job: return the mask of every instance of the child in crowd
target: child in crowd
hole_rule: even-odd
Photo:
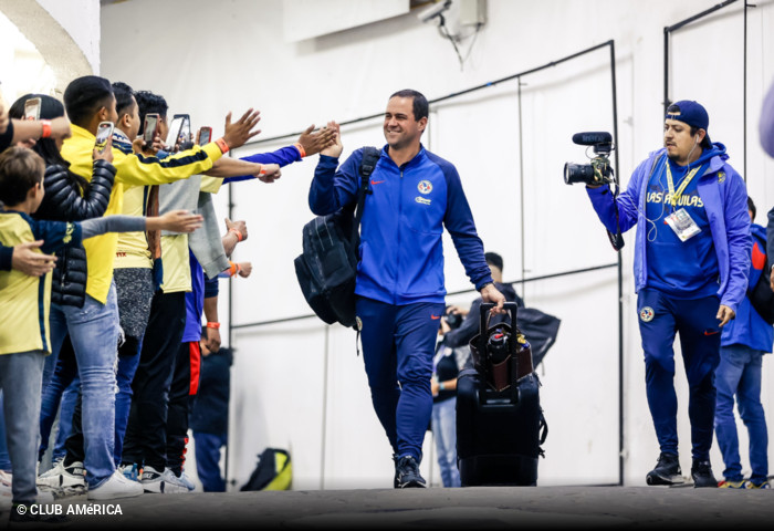
[[[40,416],[42,372],[45,356],[50,353],[49,314],[51,286],[51,275],[32,277],[18,271],[0,271],[0,388],[3,392],[8,444],[13,470],[13,503],[16,509],[19,504],[30,505],[36,500],[36,471],[38,440],[38,423],[29,421]],[[170,230],[178,232],[191,232],[200,226],[201,216],[191,215],[184,211],[175,211],[157,218],[137,218],[126,216],[110,216],[77,223],[35,220],[31,216],[39,207],[45,194],[43,179],[45,168],[44,162],[37,154],[26,148],[12,147],[0,154],[0,200],[4,205],[0,210],[0,244],[10,247],[37,240],[45,241],[39,251],[49,254],[69,246],[79,245],[81,241],[104,233],[153,230]],[[23,519],[31,514],[12,510],[11,520]]]

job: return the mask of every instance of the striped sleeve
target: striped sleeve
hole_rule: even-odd
[[[222,156],[220,149],[216,144],[212,143],[202,147],[198,146],[163,159],[135,154],[126,155],[119,151],[114,150],[114,164],[118,169],[117,180],[130,185],[149,185],[169,183],[202,173],[210,169],[215,161]]]

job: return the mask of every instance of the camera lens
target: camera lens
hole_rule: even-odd
[[[566,184],[571,185],[577,183],[593,184],[595,182],[594,169],[591,165],[584,165],[580,164],[566,163],[564,170],[564,179]]]

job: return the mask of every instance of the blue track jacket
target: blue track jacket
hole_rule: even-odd
[[[721,304],[727,306],[736,312],[745,295],[748,283],[751,247],[749,216],[747,212],[747,194],[745,185],[740,175],[727,162],[726,146],[715,142],[713,148],[716,152],[698,183],[698,192],[705,206],[720,271],[720,285],[717,293]],[[651,174],[656,175],[662,170],[667,158],[665,147],[650,154],[647,160],[643,161],[634,172],[626,190],[618,198],[620,232],[626,232],[636,224],[638,228],[635,240],[634,278],[636,291],[647,287],[648,274],[646,246],[647,222],[645,218],[647,185]],[[599,218],[608,230],[615,233],[616,228],[613,197],[608,185],[593,189],[586,189]],[[652,173],[654,160],[662,155]]]
[[[746,295],[736,313],[736,317],[722,329],[721,346],[728,346],[739,344],[764,352],[771,352],[774,341],[774,327],[766,322],[754,308]],[[766,265],[766,228],[756,224],[751,224],[751,231],[753,238],[752,260],[750,265],[749,282],[750,289],[754,288],[762,274],[766,275],[768,269]]]
[[[444,260],[442,243],[443,225],[450,232],[458,254],[472,283],[478,291],[486,284],[492,282],[491,273],[485,261],[482,241],[478,237],[470,208],[463,191],[458,172],[452,164],[421,147],[419,154],[399,168],[391,159],[386,145],[370,178],[369,188],[371,192],[366,197],[361,227],[360,260],[355,292],[361,296],[396,305],[424,302],[442,303],[446,293],[444,279]],[[337,171],[338,159],[321,155],[309,193],[309,207],[317,215],[328,215],[345,206],[355,206],[360,179],[359,168],[364,152],[362,148],[353,153]]]

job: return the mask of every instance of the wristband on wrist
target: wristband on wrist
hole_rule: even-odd
[[[232,277],[236,275],[237,273],[241,272],[241,267],[238,263],[232,262],[230,260],[229,276]]]
[[[42,131],[41,138],[50,138],[52,131],[51,125],[51,121],[49,120],[40,120],[41,125],[42,127]]]
[[[243,239],[243,237],[241,233],[242,232],[237,229],[233,228],[229,228],[228,231],[228,233],[232,233],[236,234],[236,235],[238,242],[241,242]]]
[[[214,141],[217,144],[221,151],[223,155],[227,154],[230,149],[228,145],[223,138],[220,138]]]
[[[299,151],[300,155],[302,158],[306,157],[306,153],[304,148],[300,143],[296,143],[292,145]]]
[[[206,325],[207,328],[218,329],[220,329],[220,323],[218,322],[208,322]]]
[[[446,388],[443,382],[440,382],[439,385],[439,389],[441,390],[445,390]]]

